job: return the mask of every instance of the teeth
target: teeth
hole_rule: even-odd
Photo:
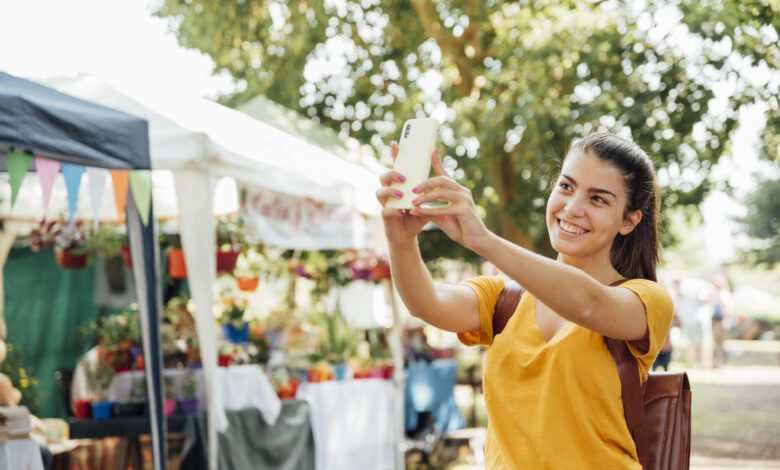
[[[576,234],[581,234],[586,232],[586,231],[578,227],[568,223],[563,220],[560,220],[560,225],[563,230],[569,233]]]

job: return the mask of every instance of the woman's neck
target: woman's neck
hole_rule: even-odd
[[[595,279],[603,284],[608,285],[624,277],[614,268],[609,259],[608,252],[606,255],[602,254],[585,258],[579,257],[572,257],[559,253],[557,259],[558,261],[581,270],[588,274]]]

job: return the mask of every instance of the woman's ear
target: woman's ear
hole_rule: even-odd
[[[624,219],[623,224],[619,232],[620,234],[624,235],[628,235],[640,222],[642,218],[642,213],[639,209],[628,213]]]

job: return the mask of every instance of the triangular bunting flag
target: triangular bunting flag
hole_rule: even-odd
[[[90,199],[93,212],[93,216],[94,230],[98,229],[101,204],[105,186],[105,182],[108,171],[102,168],[87,167],[87,171],[90,188]]]
[[[118,217],[118,222],[121,226],[124,220],[129,184],[129,172],[126,170],[109,170],[113,184],[115,201]]]
[[[52,160],[40,157],[35,157],[35,163],[41,186],[43,198],[43,218],[44,224],[48,216],[48,210],[50,201],[51,191],[56,176],[59,172],[60,168],[60,161]]]
[[[130,187],[135,203],[144,226],[148,226],[151,202],[151,175],[149,170],[134,170],[130,172]]]
[[[74,220],[82,174],[84,173],[85,167],[80,165],[65,163],[61,163],[61,170],[64,176],[66,185],[70,220],[71,225],[74,224]]]
[[[20,187],[23,179],[33,160],[31,156],[25,154],[14,150],[9,150],[7,153],[7,164],[12,191],[11,200],[11,208],[13,208]]]

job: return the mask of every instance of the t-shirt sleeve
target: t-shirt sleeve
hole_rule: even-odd
[[[669,332],[674,312],[673,302],[668,292],[658,283],[643,279],[633,279],[622,284],[619,286],[629,289],[637,295],[645,306],[649,335],[649,346],[647,351],[639,351],[632,342],[627,342],[630,350],[639,363],[641,380],[644,381]]]
[[[472,346],[479,344],[491,346],[493,338],[492,318],[495,310],[495,305],[505,285],[506,279],[500,276],[480,276],[463,282],[461,285],[465,285],[473,290],[477,296],[479,307],[480,329],[475,331],[458,333],[458,338],[463,345]]]

